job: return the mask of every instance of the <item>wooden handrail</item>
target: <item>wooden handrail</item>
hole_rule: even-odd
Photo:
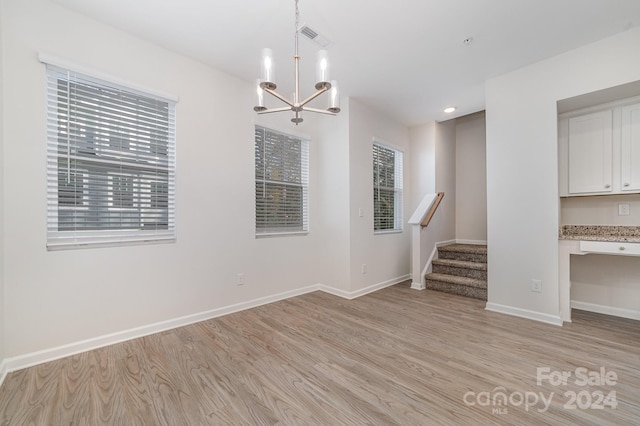
[[[421,228],[427,227],[438,207],[444,196],[444,192],[439,192],[436,197],[436,198],[433,202],[427,214],[421,223]]]

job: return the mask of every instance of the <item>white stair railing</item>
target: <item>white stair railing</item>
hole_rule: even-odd
[[[412,226],[412,240],[411,244],[412,262],[412,283],[411,288],[421,290],[425,288],[424,279],[425,269],[430,262],[436,247],[435,232],[426,228],[435,214],[444,195],[443,191],[438,193],[426,194],[410,218],[408,224]]]

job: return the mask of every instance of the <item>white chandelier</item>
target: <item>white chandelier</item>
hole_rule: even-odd
[[[259,114],[293,111],[294,115],[291,121],[297,125],[302,122],[301,112],[306,111],[334,115],[340,112],[338,86],[335,80],[329,81],[329,64],[326,50],[320,50],[317,55],[315,92],[304,100],[300,99],[299,80],[299,62],[300,58],[298,53],[299,19],[298,0],[295,0],[295,52],[294,56],[295,72],[295,90],[292,101],[286,98],[275,91],[277,87],[274,81],[273,58],[271,49],[262,49],[261,78],[257,80],[257,104],[253,109]],[[306,106],[311,101],[327,91],[329,92],[329,103],[327,109],[319,109]],[[268,108],[264,106],[264,92],[268,93],[285,103],[288,106],[277,108]]]

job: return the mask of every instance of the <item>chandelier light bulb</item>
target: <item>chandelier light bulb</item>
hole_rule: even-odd
[[[340,105],[339,90],[337,82],[335,80],[331,80],[331,88],[329,92],[329,105],[327,111],[332,113],[336,113],[340,112]]]
[[[328,85],[330,88],[329,65],[328,56],[326,50],[321,50],[317,52],[316,73],[316,89],[320,90],[321,89]]]
[[[261,65],[262,63],[261,76],[261,84],[260,84],[262,88],[269,88],[273,90],[276,88],[274,74],[273,59],[273,55],[272,50],[268,48],[264,48],[262,51],[262,58]]]
[[[257,79],[256,90],[256,106],[254,107],[254,111],[259,112],[259,111],[263,111],[267,109],[264,105],[264,90],[261,86],[261,79]]]

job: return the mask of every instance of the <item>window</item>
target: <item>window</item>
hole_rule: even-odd
[[[255,185],[256,207],[256,234],[260,235],[308,232],[308,140],[295,136],[289,135],[262,127],[255,126]]]
[[[169,240],[175,240],[175,102],[47,64],[47,86],[48,208],[47,245],[49,249],[90,245]]]
[[[381,144],[377,142],[373,142],[373,189],[374,211],[374,232],[397,231],[401,231],[403,227],[402,223],[403,219],[402,199],[403,179],[403,152]]]

